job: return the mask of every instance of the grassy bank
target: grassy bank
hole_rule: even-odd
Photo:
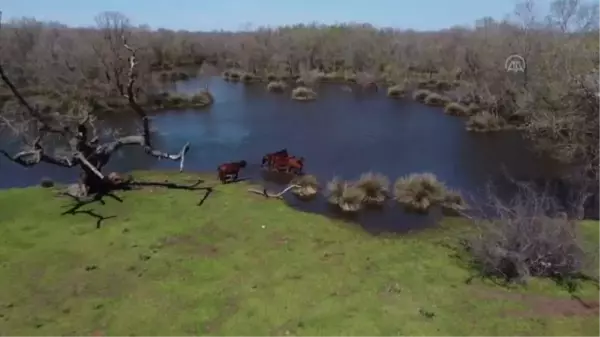
[[[526,288],[509,289],[478,280],[465,284],[471,273],[453,254],[453,247],[467,227],[463,220],[448,218],[439,230],[394,237],[374,237],[351,225],[292,210],[283,203],[247,193],[245,184],[218,185],[201,206],[196,205],[206,192],[148,187],[141,190],[118,193],[123,203],[105,197],[106,205],[94,204],[80,208],[109,218],[96,229],[96,219],[88,214],[60,215],[73,200],[55,197],[53,190],[37,188],[0,191],[0,335],[91,334],[134,335],[263,335],[267,334],[330,335],[495,335],[598,334],[598,311],[585,310],[567,291],[548,281],[534,281]],[[191,184],[198,176],[147,173],[135,177],[161,182],[166,179]],[[576,295],[597,300],[597,287],[586,283]],[[597,223],[585,223],[586,232],[597,246],[598,228]],[[208,179],[201,186],[217,185]]]

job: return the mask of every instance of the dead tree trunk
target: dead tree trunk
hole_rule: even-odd
[[[173,154],[162,152],[154,148],[151,141],[149,119],[142,107],[138,104],[136,94],[136,64],[136,50],[127,44],[126,37],[122,37],[122,47],[129,51],[128,68],[123,70],[127,75],[127,84],[124,91],[122,85],[117,81],[117,89],[127,100],[129,106],[142,121],[142,130],[140,134],[125,136],[110,142],[100,143],[99,138],[89,134],[90,129],[95,131],[90,111],[82,108],[80,112],[81,120],[74,125],[68,126],[68,118],[45,115],[27,101],[10,79],[0,63],[0,78],[7,86],[28,115],[29,123],[33,123],[37,126],[35,140],[30,144],[31,149],[11,155],[7,151],[0,149],[0,153],[10,160],[25,167],[30,167],[42,162],[69,168],[77,166],[82,170],[81,181],[87,193],[99,193],[115,184],[102,172],[103,167],[107,164],[113,154],[121,148],[127,146],[141,146],[148,155],[161,159],[167,159],[180,162],[180,171],[183,171],[185,155],[189,149],[189,143],[185,144],[179,153]],[[45,149],[42,142],[47,134],[57,134],[69,140],[69,155],[62,157],[52,155]],[[0,121],[11,127],[11,120],[0,115]]]

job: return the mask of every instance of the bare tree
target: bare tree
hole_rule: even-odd
[[[137,99],[138,60],[136,48],[128,44],[127,31],[124,26],[115,26],[113,20],[103,22],[111,25],[110,37],[105,30],[105,36],[111,48],[111,52],[119,56],[126,57],[125,62],[115,62],[108,66],[113,72],[107,75],[108,82],[113,84],[116,91],[126,99],[129,106],[141,121],[142,129],[139,134],[120,137],[111,141],[101,142],[94,123],[96,119],[85,100],[78,101],[66,109],[57,113],[42,111],[28,102],[11,80],[4,67],[0,63],[0,78],[14,96],[20,107],[17,113],[10,116],[20,116],[20,118],[11,118],[4,113],[0,117],[2,124],[21,136],[28,149],[10,155],[5,149],[0,151],[9,160],[26,167],[43,162],[67,168],[78,167],[82,170],[82,183],[85,193],[96,193],[101,192],[110,186],[109,178],[101,171],[114,153],[124,146],[141,146],[148,155],[158,158],[180,161],[180,170],[183,170],[185,155],[189,149],[189,143],[185,144],[178,154],[170,154],[157,150],[152,145],[150,130],[150,121]],[[59,155],[48,149],[45,141],[52,136],[68,144],[64,154]]]

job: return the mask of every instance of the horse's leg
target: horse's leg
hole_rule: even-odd
[[[237,181],[238,179],[239,171],[237,171],[234,175],[232,181]]]
[[[223,185],[224,184],[226,183],[226,176],[224,172],[223,171],[219,171],[219,178]]]

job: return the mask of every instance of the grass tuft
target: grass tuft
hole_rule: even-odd
[[[317,93],[313,90],[307,87],[301,87],[303,86],[295,88],[292,90],[292,96],[291,94],[292,99],[300,101],[308,101],[315,100],[317,97]]]

